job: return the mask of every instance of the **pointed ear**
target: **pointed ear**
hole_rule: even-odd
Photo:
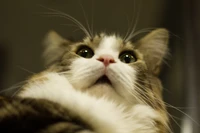
[[[136,43],[137,44],[136,47],[143,55],[143,57],[149,70],[152,71],[153,74],[158,75],[160,71],[160,67],[163,61],[163,60],[168,52],[168,46],[169,34],[167,30],[165,29],[157,29],[148,34]]]
[[[44,40],[44,48],[45,46],[43,56],[45,60],[45,65],[49,66],[50,65],[59,60],[62,56],[66,50],[67,49],[67,45],[71,42],[67,40],[66,40],[59,35],[54,31],[49,31]]]

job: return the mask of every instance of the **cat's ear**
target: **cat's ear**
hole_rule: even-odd
[[[70,41],[69,41],[65,39],[59,35],[54,31],[49,31],[44,40],[44,44],[43,42],[45,48],[44,49],[43,57],[45,60],[45,65],[48,66],[59,60],[62,56],[66,50],[68,45],[69,43],[70,45]]]
[[[153,74],[158,75],[160,71],[160,67],[163,61],[163,60],[168,52],[168,46],[169,34],[167,30],[165,29],[157,29],[148,34],[137,42],[136,48],[143,54],[143,57],[149,70],[152,71]]]

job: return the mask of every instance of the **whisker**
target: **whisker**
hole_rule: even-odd
[[[175,117],[173,116],[169,113],[167,111],[168,116],[174,121],[177,126],[181,129],[181,128],[180,124],[176,121],[177,120],[173,118]],[[170,128],[171,127],[173,126],[169,123],[170,125],[168,126],[171,126],[167,128],[169,129],[168,130],[173,133],[172,129]]]
[[[79,28],[77,25],[71,24],[60,24],[66,26],[71,26]]]
[[[128,39],[127,37],[127,41],[128,41],[138,35],[142,33],[148,33],[157,28],[146,28],[141,30],[134,32],[136,33],[132,33],[129,37]]]
[[[176,34],[170,31],[169,34],[176,37],[177,38],[183,41],[185,40]]]
[[[13,97],[23,88],[17,88],[19,89],[15,91],[11,97]]]
[[[136,91],[132,91],[130,89],[127,89],[128,93],[131,94],[138,101],[143,103],[145,103],[145,101],[143,101],[144,100],[137,96],[137,94],[136,94],[137,92]],[[121,77],[121,82],[126,82],[127,81],[126,76],[120,76]],[[113,75],[114,78],[117,78]],[[130,88],[130,87],[127,87]],[[123,73],[122,73],[123,74]],[[112,76],[112,75],[111,76]],[[119,80],[119,79],[118,80]],[[130,101],[129,102],[130,102]]]
[[[89,38],[92,38],[91,34],[90,34],[84,26],[76,19],[68,14],[65,13],[54,9],[43,6],[40,6],[51,11],[53,12],[42,13],[48,15],[54,15],[60,17],[65,18],[71,21],[79,27]]]
[[[6,92],[16,89],[22,86],[20,85],[12,87],[11,87],[7,89],[5,89],[1,91],[0,90],[0,94]]]
[[[6,89],[1,90],[0,93],[0,94],[8,91],[16,89],[24,85],[27,81],[24,81],[20,82]]]
[[[68,71],[64,71],[62,72],[58,72],[58,74],[68,74],[72,73]]]
[[[91,25],[91,33],[93,37],[94,35],[94,12],[95,14],[94,10],[95,12],[94,8],[95,4],[94,2],[96,1],[92,0],[92,12],[91,10],[92,14]]]
[[[188,114],[181,110],[181,108],[185,108],[184,109],[188,107],[177,107],[173,106],[168,103],[165,102],[158,99],[154,96],[154,99],[158,101],[156,102],[161,102],[159,103],[163,102],[164,103],[166,107],[172,108],[178,111],[183,114],[189,118],[199,126],[200,126],[200,124],[196,121],[190,116]],[[148,93],[143,91],[142,91],[144,93]],[[141,91],[141,90],[140,89],[140,91]]]
[[[74,30],[72,31],[74,32],[79,31],[81,29],[76,29]]]
[[[180,112],[186,116],[196,124],[199,126],[200,126],[200,124],[196,121],[189,115],[183,111],[177,108],[176,107],[169,104],[165,102],[165,104],[166,106],[174,109]]]
[[[22,70],[23,70],[31,74],[35,74],[35,73],[29,70],[24,68],[21,66],[16,66],[19,68]]]
[[[141,8],[141,3],[143,2],[139,3],[139,8],[138,9],[138,13],[137,11],[135,18],[136,16],[135,20],[134,25],[130,33],[126,39],[125,37],[125,42],[127,42],[132,38],[132,34],[135,32],[139,19],[140,12],[141,10],[139,10],[140,9],[141,9],[140,6]]]
[[[140,88],[144,88],[143,85],[141,85],[136,82],[135,85],[137,86],[133,86],[137,88],[135,89],[138,91],[135,91],[139,93],[140,94],[144,94],[142,95],[143,97],[142,98],[147,101],[153,106],[154,106],[153,102],[149,99],[148,94],[147,96],[148,93],[144,91],[141,90],[144,90]],[[148,103],[146,102],[145,102],[146,104]]]
[[[50,15],[58,17],[65,18],[71,21],[77,25],[87,36],[91,38],[90,34],[89,33],[82,24],[81,24],[76,20],[70,16],[65,16],[69,14],[64,14],[66,15],[58,13],[51,12],[53,13],[42,13],[45,14]]]
[[[159,103],[163,102],[167,108],[168,107],[174,109],[178,111],[187,117],[191,120],[196,124],[199,126],[200,126],[200,124],[196,121],[189,115],[177,107],[171,105],[165,102],[158,99],[154,96],[154,99],[158,101],[156,102],[161,102]],[[179,123],[178,126],[180,127]],[[169,115],[169,114],[167,111],[168,115]],[[176,124],[178,123],[176,122],[175,122]],[[145,91],[144,93],[146,93]],[[182,106],[181,108],[183,108]],[[173,119],[173,121],[174,121],[174,120]]]
[[[155,86],[157,85],[149,82],[145,82],[144,80],[138,78],[137,77],[136,82],[138,81],[147,85],[150,85]]]
[[[130,33],[133,23],[133,22],[135,15],[136,12],[135,7],[136,9],[135,4],[135,0],[133,0],[133,7],[134,5],[133,10],[133,18],[132,16],[130,24],[128,24],[128,29],[123,39],[124,43],[127,37]],[[128,19],[128,18],[127,17],[127,19]]]
[[[83,6],[79,0],[79,5],[80,5],[83,12],[83,13],[86,23],[88,30],[92,38],[93,38],[93,35],[90,33],[92,33],[90,28],[88,20]]]

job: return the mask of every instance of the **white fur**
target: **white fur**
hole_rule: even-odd
[[[116,36],[112,35],[114,36],[105,36],[100,43],[98,48],[95,50],[95,54],[94,58],[97,58],[102,55],[107,54],[112,55],[114,57],[115,61],[119,61],[118,57],[119,53],[119,49],[121,45],[119,40]]]
[[[34,81],[30,82],[28,86],[19,96],[24,97],[29,97],[39,99],[46,99],[60,104],[68,109],[76,115],[77,115],[90,125],[91,125],[96,133],[156,133],[157,129],[153,120],[158,118],[157,113],[150,107],[146,105],[134,105],[130,110],[126,110],[125,106],[121,105],[116,105],[114,102],[110,101],[103,97],[98,99],[94,97],[92,97],[87,94],[74,89],[68,81],[65,76],[60,75],[56,73],[48,73],[44,75],[45,79],[44,81]]]

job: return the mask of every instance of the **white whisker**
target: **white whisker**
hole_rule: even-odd
[[[124,43],[126,39],[128,35],[129,35],[132,28],[133,23],[136,12],[135,0],[133,0],[133,7],[134,5],[133,10],[133,18],[132,16],[130,24],[128,24],[128,29],[123,39]]]
[[[9,91],[14,90],[18,88],[23,86],[27,81],[23,81],[21,82],[20,82],[6,89],[1,90],[0,93],[8,92]]]
[[[93,38],[93,35],[90,27],[89,24],[85,11],[83,6],[80,2],[79,5],[80,5],[83,12],[83,13],[86,23],[88,30],[92,38]]]
[[[129,35],[125,38],[124,39],[125,42],[127,42],[131,39],[133,34],[134,34],[135,31],[139,20],[140,12],[142,10],[139,10],[141,6],[140,4],[142,3],[143,2],[139,3],[139,7],[137,12],[136,13],[134,25],[132,28],[132,30],[131,30]]]
[[[199,126],[200,126],[200,124],[196,121],[189,115],[183,111],[177,108],[176,107],[169,104],[165,102],[165,104],[166,106],[174,109],[178,111],[187,117],[191,120],[196,124]]]
[[[68,14],[65,13],[54,9],[42,6],[42,7],[47,9],[53,12],[47,12],[42,14],[51,15],[53,15],[59,17],[65,18],[71,21],[79,27],[89,38],[92,38],[92,36],[82,24],[76,19]]]
[[[22,70],[23,70],[31,74],[35,74],[35,73],[31,71],[20,66],[16,66],[19,68]]]
[[[94,4],[95,6],[94,2],[96,1],[92,0],[92,12],[91,10],[92,14],[91,25],[91,33],[94,37]]]

